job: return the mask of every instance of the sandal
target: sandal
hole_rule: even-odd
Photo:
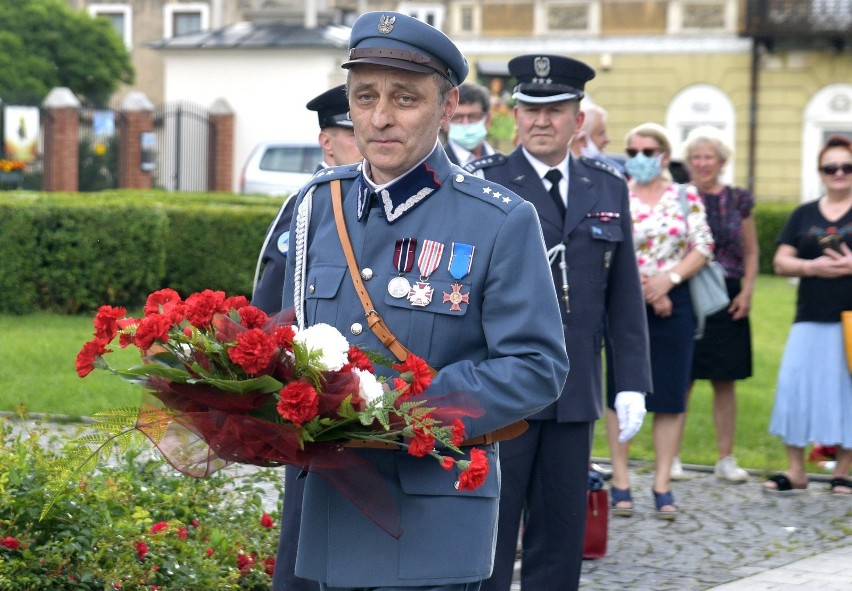
[[[652,490],[654,497],[656,509],[656,515],[658,519],[669,520],[675,520],[678,513],[678,507],[674,502],[674,498],[671,491],[661,493]],[[670,506],[674,508],[672,509],[663,510],[667,506]]]
[[[841,496],[847,496],[852,495],[852,480],[841,477],[837,477],[830,480],[830,490],[831,494]],[[849,490],[844,491],[840,490],[835,490],[839,488],[844,488]]]
[[[633,502],[630,488],[620,489],[613,486],[610,488],[611,498],[611,511],[612,515],[622,517],[632,517],[634,510]],[[620,503],[630,503],[630,506],[619,506]]]
[[[763,485],[763,491],[768,493],[784,495],[787,495],[800,493],[807,489],[808,483],[800,484],[794,484],[786,474],[778,473],[768,478]],[[768,484],[773,482],[774,486]]]

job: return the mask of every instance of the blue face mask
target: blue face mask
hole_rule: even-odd
[[[448,136],[451,140],[467,150],[471,150],[479,145],[486,137],[488,132],[485,126],[485,119],[480,121],[466,124],[451,124],[449,130]]]
[[[662,171],[661,167],[662,153],[652,157],[646,156],[640,152],[633,157],[628,159],[625,164],[625,170],[638,184],[647,184],[659,176]]]

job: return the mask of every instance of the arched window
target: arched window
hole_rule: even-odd
[[[803,120],[802,140],[801,197],[804,202],[819,197],[823,190],[817,170],[817,155],[829,136],[835,134],[844,135],[852,139],[852,84],[833,84],[820,89],[806,105]]]
[[[689,132],[697,126],[710,125],[718,128],[729,145],[734,146],[735,114],[732,102],[725,93],[715,86],[704,84],[696,84],[683,89],[671,101],[666,116],[666,127],[673,146],[673,157],[682,159],[681,147]],[[734,176],[734,163],[733,158],[724,169],[721,178],[722,182],[732,184]]]

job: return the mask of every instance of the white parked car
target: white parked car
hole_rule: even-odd
[[[255,147],[243,168],[240,180],[240,192],[246,194],[263,194],[277,196],[295,193],[311,178],[322,160],[322,151],[319,145],[314,143],[280,142],[264,142]]]

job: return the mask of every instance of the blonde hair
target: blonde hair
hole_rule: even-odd
[[[718,158],[722,164],[726,164],[729,160],[732,154],[732,148],[722,136],[718,128],[711,126],[699,126],[690,131],[684,143],[683,148],[684,159],[688,161],[691,157],[692,151],[702,145],[709,145],[715,152]]]
[[[635,127],[626,134],[625,139],[625,146],[629,145],[630,140],[635,136],[649,137],[658,142],[662,151],[671,156],[672,149],[671,144],[668,138],[665,128],[658,124],[650,122],[647,122]]]

